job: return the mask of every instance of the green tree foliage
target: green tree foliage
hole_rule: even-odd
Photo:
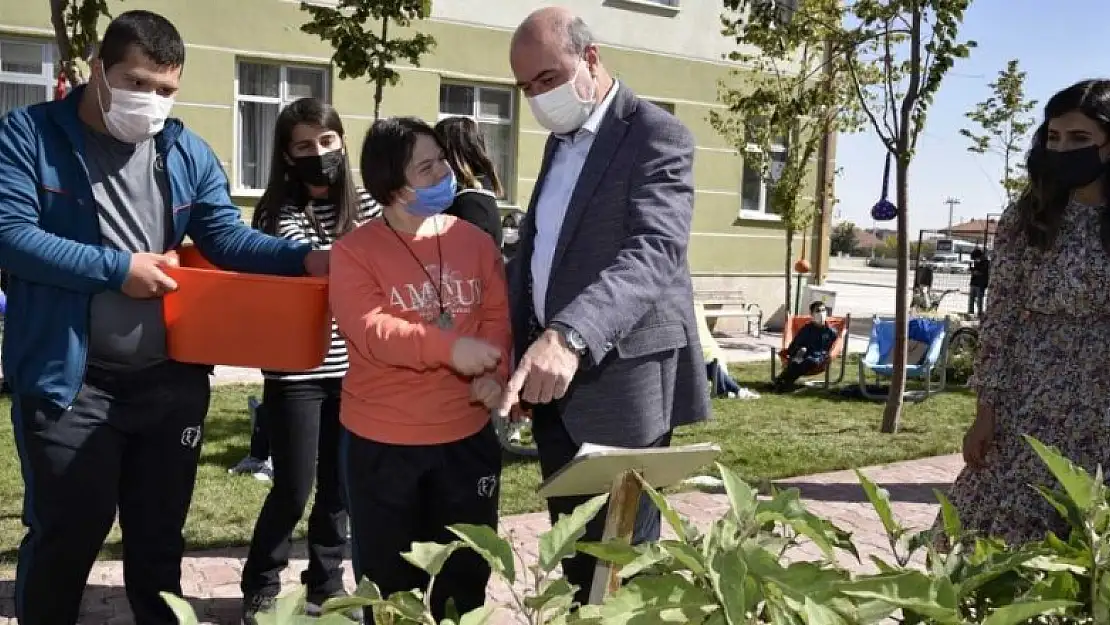
[[[970,140],[969,151],[979,154],[991,153],[1001,157],[1003,161],[1003,173],[1000,181],[1005,193],[1007,206],[1017,200],[1028,182],[1020,157],[1024,150],[1027,139],[1036,122],[1032,112],[1037,106],[1037,101],[1026,99],[1025,90],[1026,72],[1021,70],[1017,59],[1011,59],[990,85],[990,95],[964,115],[977,126],[977,130],[961,129],[959,133]]]
[[[71,86],[76,86],[87,81],[89,74],[89,64],[99,43],[99,25],[101,18],[111,18],[107,0],[50,0],[51,21],[58,50],[60,54],[59,66]]]
[[[865,124],[853,84],[848,78],[848,60],[843,49],[840,0],[800,0],[790,3],[761,0],[724,0],[723,34],[733,40],[737,48],[726,57],[742,66],[720,83],[718,100],[727,107],[724,112],[710,112],[710,125],[751,164],[755,160],[768,193],[771,209],[781,220],[785,233],[785,310],[791,311],[793,249],[795,237],[812,225],[822,205],[827,210],[832,205],[829,164],[819,162],[825,156],[828,138],[835,133],[860,131]],[[874,75],[862,69],[857,72],[860,76]],[[778,151],[776,160],[768,156]]]
[[[959,40],[958,31],[971,0],[857,0],[850,6],[850,27],[843,30],[843,50],[860,104],[873,130],[895,162],[896,204],[900,210],[897,219],[896,337],[889,397],[881,428],[883,432],[898,432],[902,410],[907,356],[909,227],[909,171],[928,112],[944,78],[958,59],[967,57],[976,42]],[[869,81],[866,71],[877,64],[883,77],[878,81]]]
[[[433,49],[436,43],[432,36],[417,32],[407,37],[397,34],[397,29],[408,29],[415,22],[430,16],[430,0],[340,0],[334,8],[303,3],[300,7],[311,15],[311,20],[300,27],[303,32],[316,35],[330,44],[334,51],[332,62],[338,69],[340,78],[365,78],[375,86],[374,101],[374,115],[376,120],[380,115],[385,87],[396,85],[401,75],[390,66],[402,61],[419,67],[421,57]]]
[[[859,243],[855,224],[849,221],[845,221],[836,225],[832,230],[830,238],[830,249],[833,254],[845,254],[850,255],[854,254],[857,250]]]

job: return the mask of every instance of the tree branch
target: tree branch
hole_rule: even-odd
[[[895,93],[894,82],[893,44],[889,35],[891,22],[887,21],[887,31],[888,35],[883,39],[884,49],[884,61],[885,94],[889,115],[884,115],[885,120],[889,120],[889,126],[892,136],[898,136],[900,132],[900,126],[894,108],[897,99]]]
[[[886,149],[893,154],[896,150],[893,138],[888,136],[884,131],[884,127],[879,121],[868,105],[864,89],[859,78],[855,60],[851,52],[846,52],[845,57],[850,81],[856,91],[860,106],[869,120],[873,128]]]

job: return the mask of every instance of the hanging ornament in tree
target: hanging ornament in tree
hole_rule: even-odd
[[[882,187],[881,198],[871,209],[871,217],[877,221],[889,221],[895,219],[898,214],[898,209],[893,203],[888,200],[888,194],[891,164],[891,156],[888,152],[885,164]]]

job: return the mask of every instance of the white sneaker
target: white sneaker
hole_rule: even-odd
[[[238,475],[249,475],[260,481],[270,482],[273,477],[273,469],[271,459],[262,460],[248,455],[237,464],[229,470],[229,474]]]
[[[760,399],[760,394],[747,388],[741,388],[739,392],[736,397],[740,399]]]

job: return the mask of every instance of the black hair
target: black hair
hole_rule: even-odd
[[[184,42],[178,30],[168,19],[154,12],[143,10],[132,10],[122,13],[112,20],[106,29],[98,50],[98,58],[102,61],[105,70],[124,60],[133,46],[157,66],[167,68],[178,68],[184,66],[186,53]]]
[[[1072,112],[1078,112],[1098,123],[1110,139],[1110,80],[1093,79],[1081,81],[1055,94],[1044,107],[1044,120],[1035,132],[1026,162],[1029,184],[1016,203],[1018,225],[1030,245],[1041,250],[1051,249],[1057,236],[1063,219],[1064,209],[1070,200],[1070,190],[1060,185],[1050,176],[1046,166],[1046,158],[1049,121]],[[1101,240],[1104,249],[1110,253],[1110,218],[1105,207],[1101,217]],[[1104,195],[1110,204],[1110,181],[1105,172],[1102,178]]]
[[[435,130],[444,145],[447,158],[459,182],[461,187],[473,189],[480,188],[487,188],[499,197],[504,195],[503,187],[488,153],[480,128],[476,122],[468,117],[457,116],[444,119],[436,124]]]
[[[809,306],[809,311],[811,314],[816,312],[819,309],[827,309],[827,308],[824,302],[820,300],[814,300]]]
[[[377,203],[384,207],[394,204],[396,194],[408,186],[405,170],[410,162],[417,138],[422,134],[431,138],[446,152],[442,141],[433,128],[421,119],[414,117],[393,117],[375,121],[366,135],[361,154],[360,165],[364,188]]]
[[[290,205],[305,206],[310,200],[307,185],[299,177],[296,170],[289,162],[293,131],[297,125],[304,124],[326,128],[345,138],[344,126],[337,111],[331,106],[317,98],[301,98],[286,106],[278,116],[275,126],[269,178],[266,189],[255,210],[252,220],[252,226],[269,234],[276,234],[278,217],[283,207]],[[329,199],[336,205],[336,238],[355,229],[360,212],[360,199],[349,168],[346,157],[338,181],[329,188]],[[304,212],[323,240],[324,234],[312,211]]]
[[[521,224],[521,219],[517,213],[513,212],[508,214],[503,217],[502,222],[502,228],[519,228]]]
[[[983,250],[979,248],[975,248],[970,255],[972,259],[976,260],[981,259],[984,255]]]

